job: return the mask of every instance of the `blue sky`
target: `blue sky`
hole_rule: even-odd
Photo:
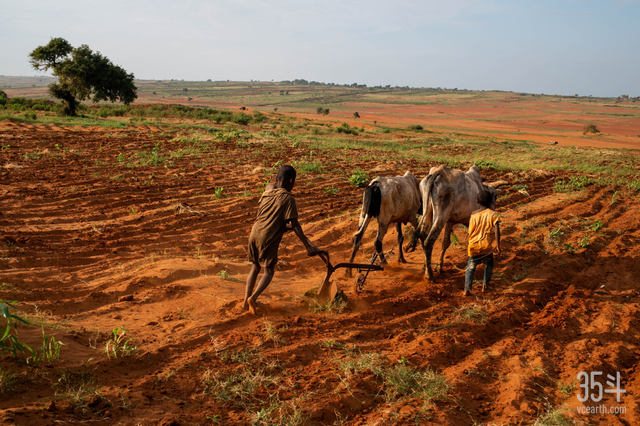
[[[640,97],[640,0],[567,0],[545,1],[469,0],[325,0],[321,1],[289,0],[180,0],[86,2],[82,0],[15,1],[0,0],[0,46],[0,75],[36,75],[26,57],[37,46],[46,44],[53,37],[63,37],[73,45],[87,44],[141,79],[155,79],[271,81],[303,79],[330,83],[452,88],[571,95],[616,96],[624,94]]]

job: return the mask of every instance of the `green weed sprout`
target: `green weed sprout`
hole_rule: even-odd
[[[17,302],[13,301],[6,301],[0,300],[0,317],[5,319],[4,331],[0,325],[0,349],[3,355],[5,351],[10,351],[14,358],[17,358],[19,352],[32,356],[34,355],[34,351],[26,344],[20,341],[17,336],[11,333],[12,329],[12,320],[13,322],[13,327],[15,330],[17,321],[27,324],[29,324],[29,322],[18,316],[11,313],[11,309],[20,310],[14,306]]]
[[[133,338],[126,339],[125,335],[127,331],[124,327],[116,327],[112,332],[113,336],[105,345],[105,351],[109,359],[114,358],[118,358],[118,355],[123,356],[127,356],[131,355],[133,351],[137,350],[137,346],[133,345]]]
[[[362,170],[356,169],[353,173],[349,178],[349,180],[350,184],[358,188],[360,188],[366,186],[367,182],[369,181],[369,177],[367,173],[366,172]]]
[[[214,194],[212,198],[216,197],[215,198],[216,200],[220,200],[224,196],[224,192],[225,188],[223,187],[215,187],[214,190]]]

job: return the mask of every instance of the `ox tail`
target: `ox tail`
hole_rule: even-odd
[[[354,244],[359,246],[363,234],[371,219],[379,216],[380,213],[382,197],[380,189],[377,182],[374,182],[365,189],[363,200],[363,205],[358,229],[354,235]]]
[[[432,222],[432,218],[429,214],[433,214],[432,197],[432,191],[438,174],[427,175],[425,187],[422,197],[422,214],[415,233],[416,237],[424,241],[430,229]]]
[[[363,202],[363,212],[372,218],[379,216],[381,207],[382,195],[377,181],[367,187],[365,190]]]
[[[406,253],[410,253],[414,251],[417,245],[417,242],[420,237],[420,233],[419,230],[422,225],[422,217],[424,217],[423,207],[424,205],[424,201],[422,196],[420,193],[420,204],[417,210],[417,214],[421,214],[422,215],[420,220],[416,226],[409,242],[405,249]],[[411,224],[415,223],[415,219],[413,223]]]
[[[382,197],[380,189],[376,181],[365,189],[363,200],[363,205],[358,228],[353,237],[353,247],[349,262],[352,263],[354,260],[359,247],[361,244],[362,238],[372,218],[378,217],[380,213]],[[351,277],[351,268],[348,268],[346,272],[347,276]]]

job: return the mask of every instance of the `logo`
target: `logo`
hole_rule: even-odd
[[[580,385],[581,391],[576,395],[579,401],[584,403],[590,400],[595,403],[599,403],[603,398],[605,394],[615,394],[618,404],[622,395],[627,391],[621,387],[621,374],[617,371],[615,376],[607,374],[605,384],[608,387],[604,387],[602,381],[603,372],[599,371],[578,373],[577,378],[581,383]],[[626,406],[600,404],[602,405],[590,406],[587,405],[577,408],[579,414],[621,414],[626,413]]]

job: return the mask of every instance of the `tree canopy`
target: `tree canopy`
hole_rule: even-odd
[[[90,99],[94,102],[106,100],[113,102],[120,101],[127,105],[137,99],[137,88],[134,83],[134,74],[126,72],[123,68],[114,64],[99,52],[94,52],[86,45],[75,48],[62,38],[52,38],[48,45],[36,47],[29,55],[29,61],[35,70],[46,71],[51,69],[54,76],[58,77],[58,81],[49,87],[49,91],[52,96],[62,100],[65,104],[65,113],[72,116],[76,115],[77,106],[80,101]]]

